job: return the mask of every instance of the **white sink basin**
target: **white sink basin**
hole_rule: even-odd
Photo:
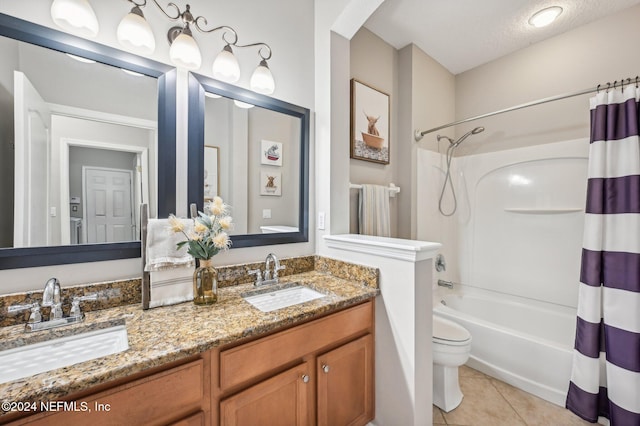
[[[263,312],[268,312],[295,305],[321,298],[327,296],[323,294],[304,286],[296,286],[243,297],[247,302]]]
[[[129,348],[126,328],[123,324],[116,326],[40,342],[0,351],[0,383],[4,383],[52,370],[127,350]]]

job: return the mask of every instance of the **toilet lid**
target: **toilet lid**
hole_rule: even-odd
[[[462,326],[450,320],[436,316],[433,316],[433,341],[440,341],[443,343],[461,343],[469,341],[471,337],[470,333]]]

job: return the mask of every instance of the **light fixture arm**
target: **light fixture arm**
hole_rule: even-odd
[[[196,28],[199,31],[203,33],[211,33],[215,32],[219,30],[226,30],[222,36],[223,40],[228,44],[235,46],[237,45],[238,37],[237,32],[231,27],[225,25],[210,29],[205,29],[207,28],[203,27],[209,24],[206,18],[202,16],[198,16],[193,22]],[[226,40],[227,31],[233,34],[233,41]],[[204,26],[200,26],[200,21],[202,21]]]
[[[136,6],[136,7],[141,8],[146,6],[147,2],[147,0],[143,0],[139,2],[138,2],[134,0],[126,0],[129,2]]]
[[[172,20],[176,20],[182,17],[183,17],[184,13],[181,12],[179,7],[174,3],[172,2],[168,3],[168,7],[174,7],[176,10],[177,16],[173,16],[169,15],[159,3],[155,0],[152,1],[156,4],[156,5],[168,18]],[[189,15],[191,15],[189,11],[190,6],[188,5],[187,4],[185,13],[189,13]],[[133,0],[129,0],[127,1],[133,2]],[[146,4],[146,0],[144,0],[145,2]]]
[[[238,33],[231,27],[225,25],[209,29],[206,28],[208,21],[204,16],[200,16],[194,17],[190,10],[190,4],[186,5],[183,13],[178,6],[172,2],[168,3],[167,7],[175,9],[175,15],[169,13],[159,4],[157,0],[151,0],[169,19],[174,20],[182,19],[184,24],[184,28],[188,30],[190,25],[194,27],[199,31],[203,33],[212,33],[220,30],[224,30],[222,38],[228,45],[240,48],[259,46],[258,55],[264,60],[269,60],[272,55],[272,51],[269,45],[262,42],[243,45],[238,44]],[[169,32],[169,40],[172,41],[179,33],[178,28],[172,28]],[[127,0],[139,7],[145,6],[148,0],[137,0],[141,2],[139,3],[135,0]],[[232,39],[227,38],[228,33],[232,35]]]
[[[259,50],[258,48],[258,53],[262,60],[268,60],[272,57],[272,52],[270,47],[268,44],[261,42],[257,42],[259,43],[255,43],[243,45],[233,44],[236,47],[240,48],[251,47],[260,46]],[[266,56],[263,54],[263,50],[265,47],[268,53]]]

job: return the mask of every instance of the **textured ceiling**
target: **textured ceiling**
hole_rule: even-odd
[[[365,27],[399,50],[412,42],[455,75],[535,43],[640,3],[639,0],[437,0],[385,0],[367,21]],[[535,11],[554,5],[562,6],[564,11],[554,23],[544,28],[534,28],[526,22]]]

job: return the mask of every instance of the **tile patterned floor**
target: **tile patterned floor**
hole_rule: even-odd
[[[459,370],[459,379],[464,398],[460,406],[446,414],[437,407],[433,407],[433,425],[464,426],[575,426],[594,425],[579,418],[569,411],[516,388],[463,365]]]

